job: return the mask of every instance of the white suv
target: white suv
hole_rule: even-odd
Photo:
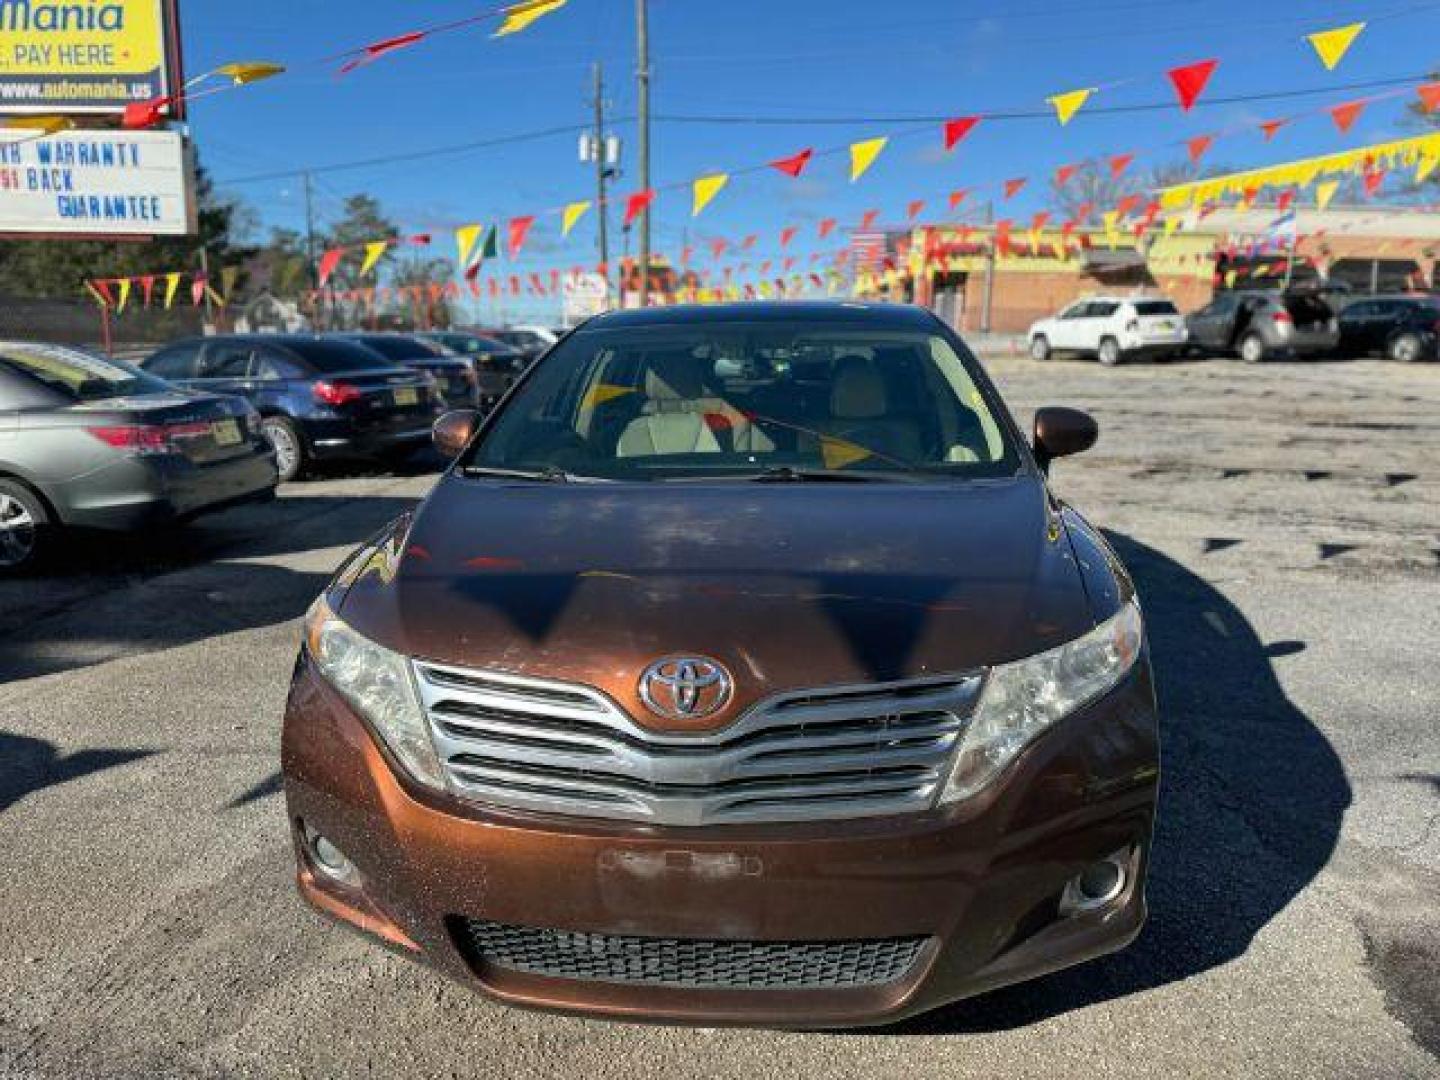
[[[1045,360],[1055,353],[1072,353],[1096,356],[1103,365],[1112,366],[1128,359],[1146,356],[1177,355],[1185,349],[1188,337],[1184,319],[1171,300],[1161,297],[1091,297],[1073,303],[1057,315],[1034,323],[1028,333],[1030,356],[1036,360]]]

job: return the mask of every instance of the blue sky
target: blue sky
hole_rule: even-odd
[[[653,108],[657,114],[806,119],[792,126],[658,122],[654,129],[653,178],[657,185],[757,164],[808,146],[829,147],[884,134],[895,137],[872,171],[852,186],[843,154],[819,159],[798,183],[772,172],[737,178],[698,220],[691,220],[688,191],[662,192],[656,205],[657,248],[674,255],[682,242],[760,233],[754,260],[779,254],[775,239],[786,224],[801,226],[800,255],[813,249],[814,222],[832,216],[852,225],[870,207],[881,209],[881,223],[900,223],[910,198],[925,198],[938,213],[948,190],[1030,175],[1033,182],[1003,210],[1021,219],[1042,206],[1048,176],[1058,164],[1099,154],[1141,150],[1366,94],[1345,84],[1419,75],[1440,65],[1440,3],[1411,0],[1262,0],[1183,3],[1130,0],[1018,0],[1003,4],[940,0],[720,0],[652,0]],[[196,135],[203,158],[223,187],[246,198],[268,224],[298,225],[303,219],[299,182],[291,178],[232,184],[247,177],[587,122],[591,62],[605,63],[612,111],[622,118],[635,112],[633,0],[578,0],[519,35],[496,41],[477,29],[438,37],[341,78],[312,61],[348,47],[476,12],[478,4],[446,0],[249,0],[243,4],[184,4],[186,63],[192,75],[226,61],[264,59],[296,65],[291,75],[194,103]],[[422,231],[546,210],[593,194],[592,174],[577,162],[575,134],[562,134],[537,141],[405,163],[317,173],[320,217],[331,218],[345,195],[361,190],[377,195],[407,230]],[[1255,133],[1225,138],[1211,152],[1213,159],[1243,168],[1360,144],[1393,134],[1402,102],[1377,103],[1345,137],[1322,116],[1295,123],[1268,145]],[[1205,95],[1212,98],[1311,88],[1337,88],[1328,95],[1274,101],[1108,115],[1094,109],[1174,100],[1164,70],[1209,56],[1222,61]],[[876,120],[1043,108],[1047,95],[1087,86],[1102,88],[1067,128],[1048,118],[985,121],[953,154],[939,152],[939,127]],[[538,223],[524,269],[594,262],[593,218],[562,244],[554,216]],[[1305,33],[1359,20],[1370,24],[1338,70],[1326,72],[1302,38]],[[627,146],[623,193],[635,185],[633,124],[620,124]],[[1184,157],[1173,147],[1138,159],[1136,168]],[[819,118],[868,122],[817,124]]]

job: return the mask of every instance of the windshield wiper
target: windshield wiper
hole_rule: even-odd
[[[830,469],[802,469],[789,466],[774,466],[756,473],[737,478],[759,483],[804,482],[883,482],[895,479],[895,473],[855,472]]]
[[[466,477],[480,477],[517,479],[561,483],[587,481],[599,478],[577,476],[553,465],[548,465],[536,470],[529,470],[484,466],[466,466],[461,469]]]

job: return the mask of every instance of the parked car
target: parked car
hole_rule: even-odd
[[[1242,360],[1253,363],[1277,357],[1314,358],[1332,355],[1341,341],[1337,312],[1326,292],[1308,289],[1285,291],[1235,291],[1219,293],[1207,306],[1187,316],[1186,323],[1192,345],[1204,351],[1238,354]]]
[[[88,351],[32,343],[0,342],[0,572],[30,567],[45,555],[57,530],[72,527],[133,531],[159,522],[181,521],[240,502],[273,497],[277,479],[274,459],[260,432],[260,418],[243,399],[184,391],[122,362]]]
[[[427,342],[414,335],[382,333],[353,333],[339,335],[370,349],[394,364],[425,372],[435,379],[438,390],[448,406],[456,408],[476,407],[479,403],[478,381],[473,367],[463,359],[439,353]]]
[[[638,309],[593,318],[546,355],[481,428],[476,412],[451,412],[436,425],[436,445],[456,458],[427,499],[354,554],[311,608],[284,719],[282,768],[301,891],[317,908],[508,1002],[629,1019],[819,1026],[886,1022],[1123,948],[1140,930],[1158,776],[1156,705],[1136,590],[1105,538],[1047,487],[1050,461],[1094,444],[1095,422],[1073,409],[1041,409],[1026,441],[966,345],[929,312],[914,308],[793,303]],[[719,375],[717,359],[748,355],[744,378]]]
[[[554,342],[552,334],[547,330],[542,334],[539,328],[529,328],[511,327],[498,329],[481,328],[478,332],[484,336],[498,341],[522,352],[528,359],[533,360],[544,354]]]
[[[481,408],[488,410],[503,396],[529,365],[531,358],[521,351],[491,338],[466,331],[448,330],[424,332],[416,336],[438,348],[468,361],[475,373]]]
[[[1183,350],[1187,339],[1184,319],[1171,300],[1161,297],[1092,297],[1071,304],[1056,316],[1032,324],[1028,334],[1031,357],[1042,362],[1058,352],[1095,357],[1108,367],[1132,359],[1176,356]]]
[[[366,457],[400,461],[427,443],[430,426],[445,409],[432,378],[426,373],[398,366],[355,342],[335,338],[301,335],[227,335],[180,341],[153,354],[143,365],[146,371],[186,387],[244,396],[260,414],[262,434],[274,449],[281,480],[290,481],[301,475],[312,461],[323,458]]]
[[[1340,351],[1347,356],[1381,355],[1395,361],[1412,362],[1437,359],[1437,343],[1440,339],[1440,298],[1430,295],[1398,295],[1394,296],[1376,296],[1358,299],[1344,307],[1339,314]]]

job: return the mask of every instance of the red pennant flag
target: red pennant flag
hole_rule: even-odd
[[[1217,59],[1208,59],[1172,69],[1167,73],[1172,82],[1183,111],[1190,111],[1207,84],[1218,64]]]
[[[1064,242],[1068,243],[1078,224],[1076,220],[1072,218],[1063,222],[1061,228],[1062,238]]]
[[[122,127],[128,130],[139,130],[152,127],[164,120],[166,111],[173,103],[173,98],[166,96],[143,102],[137,102],[126,105],[122,118]]]
[[[1330,114],[1338,130],[1342,133],[1348,132],[1365,107],[1366,102],[1362,100],[1344,103],[1334,106],[1329,109]]]
[[[473,286],[477,279],[481,265],[479,261],[470,263],[464,270],[464,276]]]
[[[196,307],[200,306],[204,298],[207,285],[207,279],[200,275],[196,275],[193,280],[191,286],[192,304]],[[343,254],[343,249],[337,249],[342,256]],[[322,269],[325,257],[322,256]],[[327,252],[326,255],[332,254]]]
[[[1207,134],[1191,138],[1186,142],[1191,162],[1197,165],[1213,143],[1215,137]]]
[[[767,275],[769,272],[772,265],[772,260],[765,260],[760,264],[759,271],[760,275]]]
[[[631,194],[627,201],[623,224],[628,227],[640,214],[648,209],[654,200],[655,192],[650,189]]]
[[[727,241],[723,238],[717,238],[710,243],[712,258],[717,259],[721,257],[727,248]]]
[[[925,200],[912,200],[907,206],[907,218],[913,219],[917,218],[925,206]]]
[[[469,291],[472,297],[476,299],[480,299],[482,295],[481,288],[477,280],[468,277],[467,271],[467,282]],[[476,268],[478,271],[478,264]]]
[[[1259,125],[1267,142],[1272,140],[1280,128],[1289,122],[1287,118],[1263,122]]]
[[[1129,214],[1140,203],[1140,195],[1136,194],[1131,194],[1123,197],[1118,201],[1115,208],[1118,215],[1123,218]]]
[[[996,221],[994,229],[994,242],[997,249],[1002,253],[1008,253],[1011,247],[1011,240],[1012,220],[1007,218]]]
[[[970,189],[959,189],[951,192],[948,198],[948,206],[951,211],[955,211],[966,198]]]
[[[969,116],[955,118],[944,122],[944,146],[946,151],[950,151],[977,126],[981,118],[977,116]]]
[[[1364,189],[1367,196],[1374,196],[1383,184],[1388,171],[1384,169],[1373,169],[1365,171],[1363,179]]]
[[[1421,101],[1422,110],[1427,113],[1433,112],[1440,107],[1440,82],[1433,82],[1417,87],[1417,93]]]
[[[514,274],[508,277],[509,292],[513,296],[519,295],[522,289],[520,278]]]
[[[825,239],[833,230],[837,223],[835,218],[827,218],[819,221],[818,232],[819,239]]]
[[[796,264],[796,259],[792,256],[784,258],[782,265],[782,270],[789,272]]]
[[[424,39],[426,32],[416,31],[379,41],[363,47],[363,54],[345,63],[338,72],[342,76],[387,54],[412,45]]]
[[[752,250],[759,237],[755,234],[747,234],[742,240],[740,247],[740,251],[747,251]]]
[[[487,280],[487,290],[490,298],[495,299],[499,297],[499,284],[496,279],[491,278]]]
[[[1026,178],[1021,177],[1010,179],[1004,182],[1004,199],[1010,199],[1015,195],[1028,183]]]
[[[530,230],[535,221],[535,216],[524,216],[511,219],[508,224],[508,245],[511,258],[516,257],[523,246]]]
[[[336,248],[327,251],[322,254],[318,267],[318,282],[320,289],[324,288],[345,254],[345,248]],[[198,282],[203,289],[203,282]]]
[[[1135,155],[1132,153],[1118,155],[1112,156],[1109,160],[1110,171],[1113,178],[1117,178],[1124,173],[1132,162]]]
[[[862,217],[860,225],[860,231],[869,230],[874,224],[879,214],[879,210],[872,209],[866,211]]]
[[[144,306],[149,307],[151,304],[155,281],[155,275],[144,275],[139,278],[143,296],[143,300]]]
[[[1276,207],[1277,211],[1283,213],[1290,207],[1293,202],[1295,195],[1294,190],[1286,190],[1277,197]]]
[[[1054,183],[1056,187],[1063,187],[1074,175],[1078,170],[1079,166],[1076,164],[1067,164],[1058,167],[1054,175]]]
[[[1051,215],[1048,211],[1040,211],[1035,214],[1032,219],[1030,228],[1034,231],[1038,231],[1044,228]]]
[[[785,249],[798,233],[798,228],[791,226],[782,230],[779,241],[781,247]]]
[[[790,157],[775,160],[768,163],[775,169],[793,178],[797,178],[801,175],[813,156],[813,150],[807,148]]]
[[[90,283],[95,288],[107,306],[111,307],[115,306],[114,296],[111,290],[109,281],[96,279]]]
[[[1087,200],[1075,209],[1075,218],[1079,223],[1089,219],[1094,209],[1094,202]]]
[[[407,242],[414,246],[427,246],[432,243],[432,234],[424,233],[426,234],[416,234],[407,238]]]

